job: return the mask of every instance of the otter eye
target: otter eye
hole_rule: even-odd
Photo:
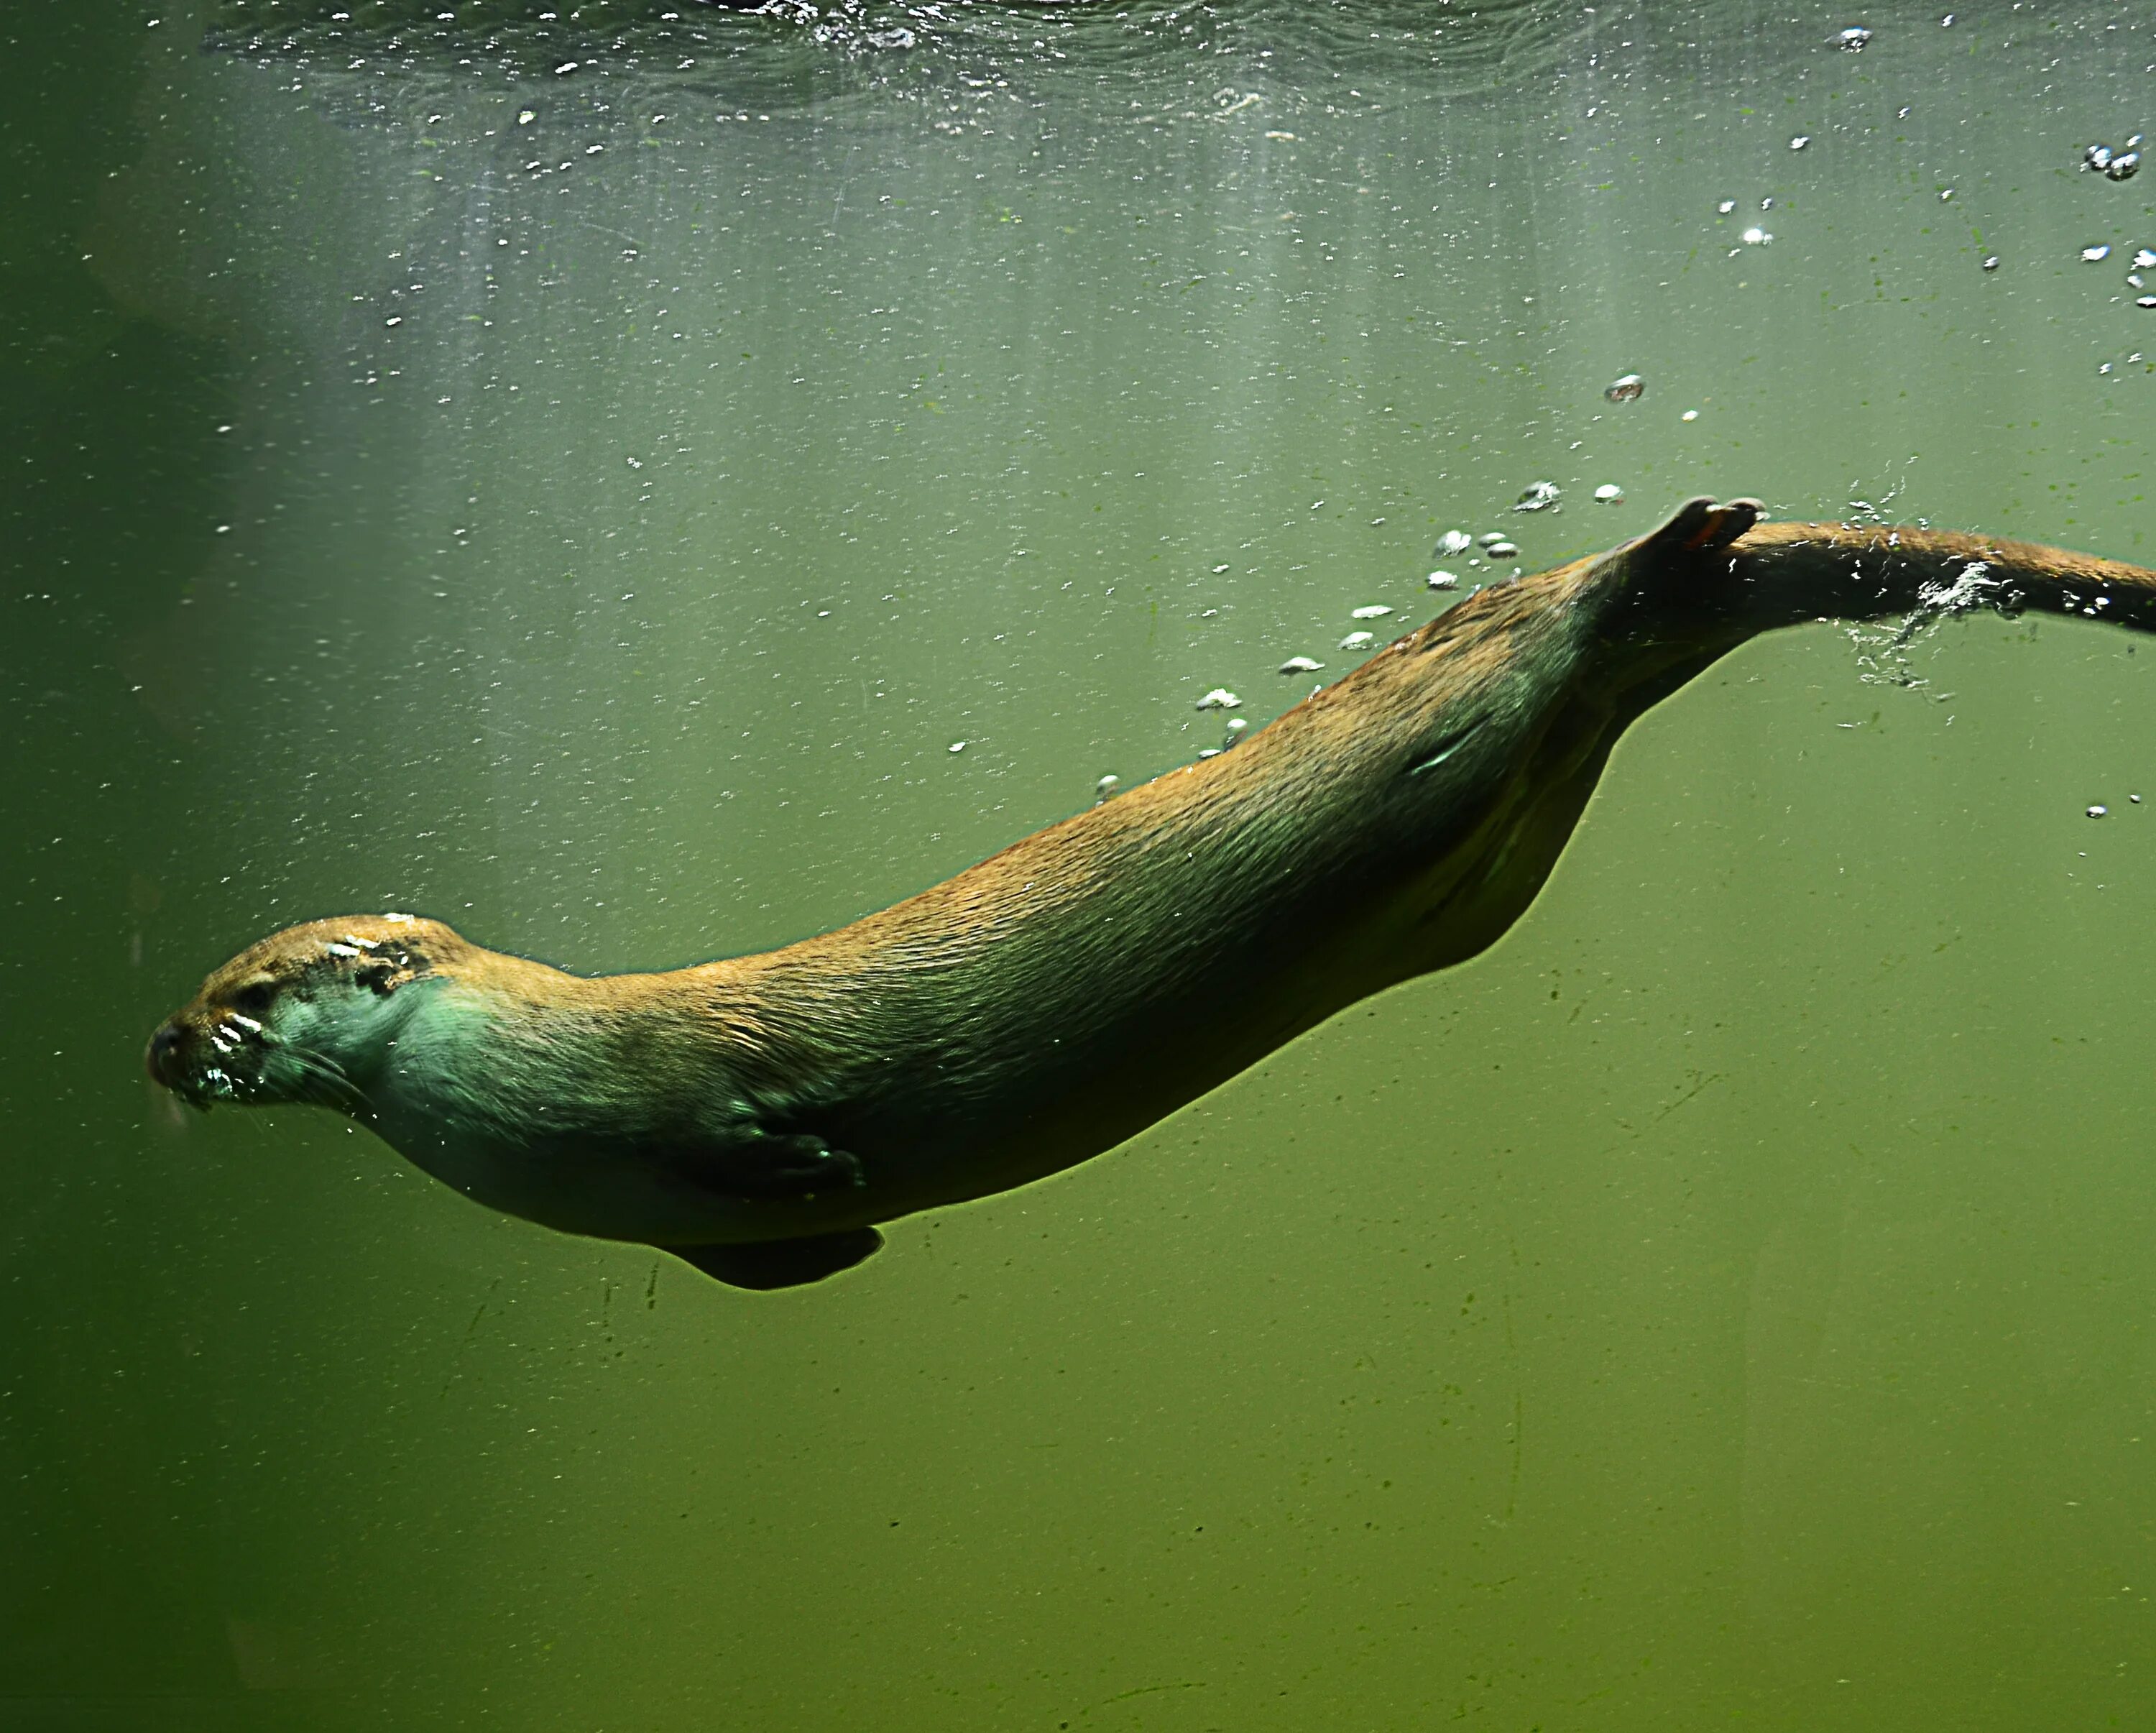
[[[234,995],[233,1003],[235,1008],[249,1015],[259,1016],[270,1009],[275,996],[275,990],[272,984],[259,982],[245,986]]]

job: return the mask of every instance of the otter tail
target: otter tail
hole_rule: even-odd
[[[1855,620],[1987,609],[2011,616],[2029,610],[2072,615],[2156,632],[2156,571],[2092,556],[2005,538],[1907,527],[1763,522],[1727,542],[1713,566],[1727,565],[1727,579],[1705,573],[1695,599],[1745,635],[1820,619]]]

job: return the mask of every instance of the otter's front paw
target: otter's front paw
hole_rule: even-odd
[[[822,1139],[808,1134],[764,1139],[764,1143],[782,1152],[773,1169],[773,1178],[798,1184],[803,1193],[864,1187],[867,1182],[860,1160],[851,1154],[828,1148]]]
[[[812,1134],[772,1135],[756,1134],[730,1143],[718,1153],[706,1173],[706,1183],[723,1194],[749,1199],[803,1198],[865,1186],[867,1180],[860,1160],[849,1153],[829,1149],[823,1139]]]

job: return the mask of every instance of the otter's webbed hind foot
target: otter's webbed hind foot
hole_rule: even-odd
[[[1748,496],[1721,503],[1702,495],[1685,501],[1664,523],[1638,541],[1627,551],[1635,557],[1710,553],[1724,548],[1753,527],[1765,511],[1762,501]]]
[[[1732,604],[1726,578],[1735,556],[1726,552],[1759,521],[1764,508],[1759,501],[1747,497],[1719,503],[1707,496],[1685,500],[1661,527],[1615,550],[1607,558],[1622,568],[1625,600],[1620,608],[1619,631],[1658,641],[1726,615]]]
[[[883,1237],[875,1228],[863,1227],[839,1232],[784,1240],[731,1245],[673,1246],[660,1247],[722,1283],[749,1290],[768,1291],[816,1283],[862,1262],[883,1246]]]

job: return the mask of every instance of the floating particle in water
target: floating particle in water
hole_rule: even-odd
[[[2131,177],[2137,172],[2140,164],[2139,152],[2126,152],[2114,156],[2103,171],[2107,177],[2115,182],[2122,182]]]
[[[1792,151],[1801,151],[1807,148],[1811,141],[1809,135],[1797,135],[1790,140],[1789,148]]]
[[[1207,748],[1200,750],[1197,755],[1199,759],[1206,760],[1220,755],[1222,748]]]
[[[1861,51],[1871,40],[1872,33],[1868,28],[1860,26],[1851,26],[1840,30],[1834,39],[1835,45],[1842,51],[1853,53]]]
[[[1637,373],[1627,373],[1617,378],[1604,388],[1604,396],[1611,403],[1625,403],[1636,400],[1644,392],[1644,378]]]
[[[1121,779],[1117,774],[1111,773],[1100,777],[1096,784],[1094,804],[1097,805],[1104,803],[1116,793],[1121,785]]]
[[[2100,819],[2107,815],[2108,809],[2105,805],[2095,804],[2087,807],[2087,815],[2092,819]]]
[[[951,743],[947,749],[950,753],[954,755],[963,752],[969,743],[965,740],[960,740]]]
[[[2156,250],[2144,247],[2137,249],[2133,262],[2134,268],[2139,270],[2156,268]]]
[[[1213,574],[1217,575],[1226,573],[1229,570],[1229,563],[1221,563],[1210,568]]]
[[[1352,610],[1351,617],[1359,620],[1384,618],[1395,611],[1389,604],[1368,604],[1357,607]]]
[[[1625,494],[1621,486],[1613,483],[1601,485],[1594,490],[1593,496],[1597,502],[1609,504],[1620,503],[1625,499]]]
[[[1250,725],[1246,718],[1235,717],[1229,719],[1225,725],[1227,731],[1223,747],[1235,745]]]
[[[1772,233],[1755,225],[1744,230],[1740,238],[1746,245],[1756,246],[1771,244],[1774,239]]]
[[[1726,215],[1732,213],[1736,208],[1736,201],[1732,199],[1726,199],[1720,202],[1717,208],[1718,214]]]
[[[915,46],[916,39],[913,31],[901,27],[868,32],[865,39],[871,47],[885,49],[903,49]]]
[[[1289,659],[1281,666],[1278,671],[1281,675],[1292,675],[1312,672],[1322,670],[1325,665],[1306,656],[1296,656]]]
[[[1435,548],[1435,557],[1441,558],[1455,557],[1466,552],[1473,545],[1473,538],[1466,532],[1457,529],[1446,531],[1439,539]]]
[[[2079,256],[2082,261],[2091,263],[2100,262],[2108,256],[2111,249],[2107,244],[2095,244],[2082,248]]]
[[[1688,423],[1695,421],[1699,419],[1700,413],[1696,408],[1684,411],[1680,418],[1681,421]]]
[[[521,126],[531,124],[536,119],[536,111],[529,109],[525,109],[519,111],[516,120],[518,125]]]
[[[580,63],[572,60],[560,64],[554,69],[555,75],[567,75],[577,69]]]
[[[1519,550],[1516,544],[1507,540],[1500,540],[1488,545],[1486,551],[1492,560],[1511,559],[1517,557]]]
[[[1954,198],[1954,188],[1944,188],[1940,190],[1938,196],[1940,202],[1949,202]]]
[[[2112,158],[2112,152],[2108,144],[2092,143],[2085,148],[2080,167],[2083,172],[2102,172],[2107,170]]]
[[[1425,581],[1429,588],[1434,590],[1447,591],[1457,589],[1460,580],[1456,574],[1446,570],[1434,570],[1428,574]]]
[[[1348,634],[1340,640],[1339,648],[1344,651],[1358,651],[1368,647],[1376,640],[1376,634],[1367,630],[1359,630]]]
[[[1242,702],[1238,695],[1225,688],[1214,688],[1195,702],[1194,708],[1201,712],[1214,710],[1233,710],[1240,707]]]
[[[1997,270],[2001,261],[1997,255],[1985,256],[1980,262],[1980,269],[1987,273]]]
[[[1512,509],[1516,512],[1539,512],[1558,507],[1562,492],[1556,484],[1547,481],[1537,481],[1523,491]]]

